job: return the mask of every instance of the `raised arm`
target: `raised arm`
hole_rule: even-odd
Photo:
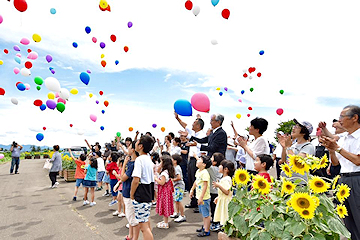
[[[231,126],[234,132],[235,139],[238,135],[238,134],[234,126],[233,121],[231,121]]]
[[[85,141],[90,150],[92,151],[92,149],[90,145],[86,139],[85,140]]]
[[[68,148],[69,153],[71,158],[74,160],[76,160],[76,158],[74,157],[70,148]]]
[[[187,124],[181,120],[176,112],[174,112],[175,117],[176,119],[179,123],[184,129],[186,128]]]

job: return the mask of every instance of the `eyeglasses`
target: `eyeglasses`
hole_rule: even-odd
[[[339,118],[339,120],[344,118],[347,117],[351,118],[353,116],[351,115],[340,115]]]

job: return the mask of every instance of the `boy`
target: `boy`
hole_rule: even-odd
[[[274,162],[270,155],[264,154],[262,154],[257,156],[255,161],[254,164],[254,168],[258,173],[258,175],[262,176],[269,182],[271,182],[271,179],[269,174],[267,171],[273,166]]]
[[[211,199],[210,194],[210,176],[207,170],[205,170],[211,166],[211,159],[207,156],[202,156],[199,158],[195,153],[194,156],[197,160],[196,165],[198,168],[195,175],[196,179],[191,189],[189,197],[192,198],[194,194],[194,190],[196,187],[196,197],[198,200],[199,211],[200,211],[203,217],[204,226],[196,231],[200,233],[196,236],[201,237],[210,236],[210,203]]]
[[[149,219],[153,193],[152,184],[150,184],[154,182],[154,170],[153,172],[154,165],[149,155],[148,154],[152,149],[155,141],[152,137],[147,135],[143,135],[135,144],[135,151],[139,153],[140,156],[135,160],[134,169],[132,175],[133,179],[131,184],[131,188],[130,197],[134,206],[135,216],[139,223],[135,228],[136,235],[138,235],[139,231],[142,231],[144,240],[153,240],[153,237],[150,226]]]
[[[185,186],[185,184],[183,180],[183,176],[181,167],[178,165],[181,163],[182,159],[181,155],[177,154],[173,154],[175,155],[172,155],[172,160],[175,170],[175,176],[174,180],[173,178],[175,194],[174,199],[176,207],[176,212],[173,212],[175,213],[169,217],[173,218],[177,218],[174,221],[178,223],[186,221],[186,217],[184,214],[184,207],[181,202],[183,198]]]

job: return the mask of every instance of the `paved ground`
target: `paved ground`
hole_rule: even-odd
[[[128,221],[124,218],[113,217],[111,213],[115,210],[115,206],[109,207],[110,198],[101,196],[103,192],[96,192],[95,198],[97,203],[96,207],[82,206],[82,201],[75,202],[71,201],[75,183],[73,182],[68,183],[61,179],[58,180],[60,184],[58,188],[54,189],[49,188],[51,183],[49,179],[47,170],[42,169],[44,159],[31,160],[22,160],[20,164],[19,175],[9,175],[10,163],[0,164],[0,239],[101,239],[121,239],[128,234],[128,230],[125,226]],[[170,222],[170,228],[166,230],[156,228],[156,223],[163,219],[155,213],[155,209],[153,209],[151,215],[151,223],[154,239],[202,239],[196,237],[195,230],[202,225],[202,219],[201,214],[194,214],[191,209],[186,209],[187,222],[178,224],[174,222]],[[217,233],[212,233],[213,234],[205,239],[217,240]],[[81,199],[83,194],[83,190],[79,190],[79,198]],[[188,197],[186,197],[183,203],[188,203]]]

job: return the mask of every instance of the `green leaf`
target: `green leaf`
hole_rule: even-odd
[[[245,217],[239,216],[241,215],[236,215],[234,218],[234,224],[236,229],[241,232],[242,236],[244,236],[248,233],[249,229],[248,228],[247,223],[244,218]]]
[[[236,203],[231,201],[228,206],[228,210],[229,218],[232,218],[241,208],[241,206],[240,205]]]
[[[261,232],[259,236],[259,239],[264,240],[271,240],[272,239],[271,235],[267,232]]]
[[[238,199],[242,199],[246,193],[247,191],[245,189],[241,188],[242,189],[238,189],[236,193],[236,198]]]
[[[249,227],[255,225],[261,218],[262,220],[263,214],[261,212],[257,213],[254,217],[255,218],[250,218],[249,221]]]
[[[227,234],[228,236],[232,236],[233,230],[234,230],[233,227],[230,227]]]
[[[282,235],[281,239],[284,240],[292,240],[293,238],[291,234],[287,231],[284,231],[282,234]]]
[[[296,179],[294,182],[295,185],[299,184],[299,183],[303,181],[300,179]]]
[[[286,230],[292,233],[293,233],[294,236],[298,236],[299,235],[306,229],[306,225],[302,222],[295,221],[294,219],[293,219],[290,224],[290,225],[287,226]]]
[[[264,205],[266,206],[262,207],[262,211],[266,219],[271,215],[274,210],[274,206],[272,205]]]
[[[312,239],[317,240],[326,240],[326,239],[323,235],[319,233],[315,233],[314,238]]]
[[[350,238],[351,236],[350,232],[347,229],[340,220],[336,219],[337,218],[330,217],[328,221],[328,225],[331,230],[332,228],[332,231],[344,236],[347,238]]]
[[[250,233],[250,240],[252,240],[258,237],[258,230],[256,229],[252,229]]]

